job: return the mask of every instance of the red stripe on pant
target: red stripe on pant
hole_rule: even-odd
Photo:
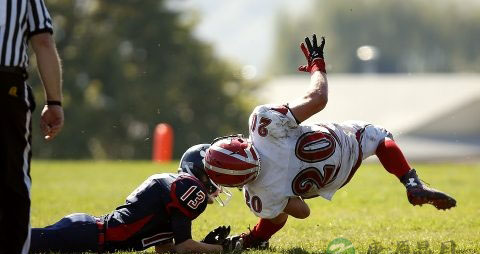
[[[98,218],[96,222],[99,233],[98,234],[98,253],[103,252],[104,248],[105,240],[105,232],[104,223],[99,219]]]

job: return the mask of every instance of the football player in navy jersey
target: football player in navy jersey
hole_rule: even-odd
[[[210,145],[205,144],[194,146],[187,150],[181,159],[178,174],[168,173],[152,175],[146,180],[126,198],[125,204],[118,207],[111,213],[97,217],[82,213],[70,214],[54,224],[43,228],[33,228],[31,234],[31,253],[52,251],[59,252],[80,252],[91,251],[96,252],[128,250],[142,250],[154,246],[157,253],[172,251],[179,253],[197,252],[202,253],[218,253],[231,251],[234,247],[227,237],[231,227],[221,226],[211,232],[200,242],[192,240],[191,229],[191,222],[204,211],[208,203],[213,203],[213,199],[218,196],[221,189],[210,180],[204,171],[203,158],[206,150]]]

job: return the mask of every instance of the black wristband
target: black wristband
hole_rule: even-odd
[[[48,106],[53,105],[62,106],[62,103],[60,101],[48,100],[47,101],[46,105],[50,105]]]

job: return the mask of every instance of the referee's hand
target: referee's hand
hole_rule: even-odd
[[[46,140],[50,140],[54,138],[61,130],[63,126],[64,122],[64,116],[63,107],[56,105],[45,105],[42,111],[40,121],[40,127],[45,139]]]

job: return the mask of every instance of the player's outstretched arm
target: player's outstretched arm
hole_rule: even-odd
[[[203,243],[190,239],[188,239],[174,247],[175,252],[180,253],[178,254],[191,253],[220,253],[223,251],[223,247],[220,245]]]
[[[175,210],[172,214],[172,229],[176,245],[172,246],[174,251],[180,254],[189,253],[217,253],[228,252],[233,248],[227,238],[230,232],[230,226],[220,226],[208,233],[206,237],[200,242],[193,240],[191,234],[191,220],[180,212]],[[161,253],[164,249],[160,249],[157,253]]]
[[[290,103],[289,106],[293,114],[300,123],[324,109],[328,101],[328,88],[323,51],[325,43],[325,39],[323,36],[320,46],[317,43],[317,39],[315,34],[312,35],[312,43],[308,37],[305,38],[305,43],[301,43],[300,47],[307,60],[307,65],[299,66],[299,71],[310,72],[311,74],[310,88],[304,96]]]
[[[220,226],[208,233],[203,240],[199,242],[189,239],[174,247],[177,253],[193,253],[191,252],[200,253],[212,253],[231,252],[235,246],[230,239],[226,239],[230,233],[230,226]]]
[[[158,253],[170,253],[174,252],[174,247],[173,243],[167,243],[169,244],[156,245],[155,248],[155,252]]]

